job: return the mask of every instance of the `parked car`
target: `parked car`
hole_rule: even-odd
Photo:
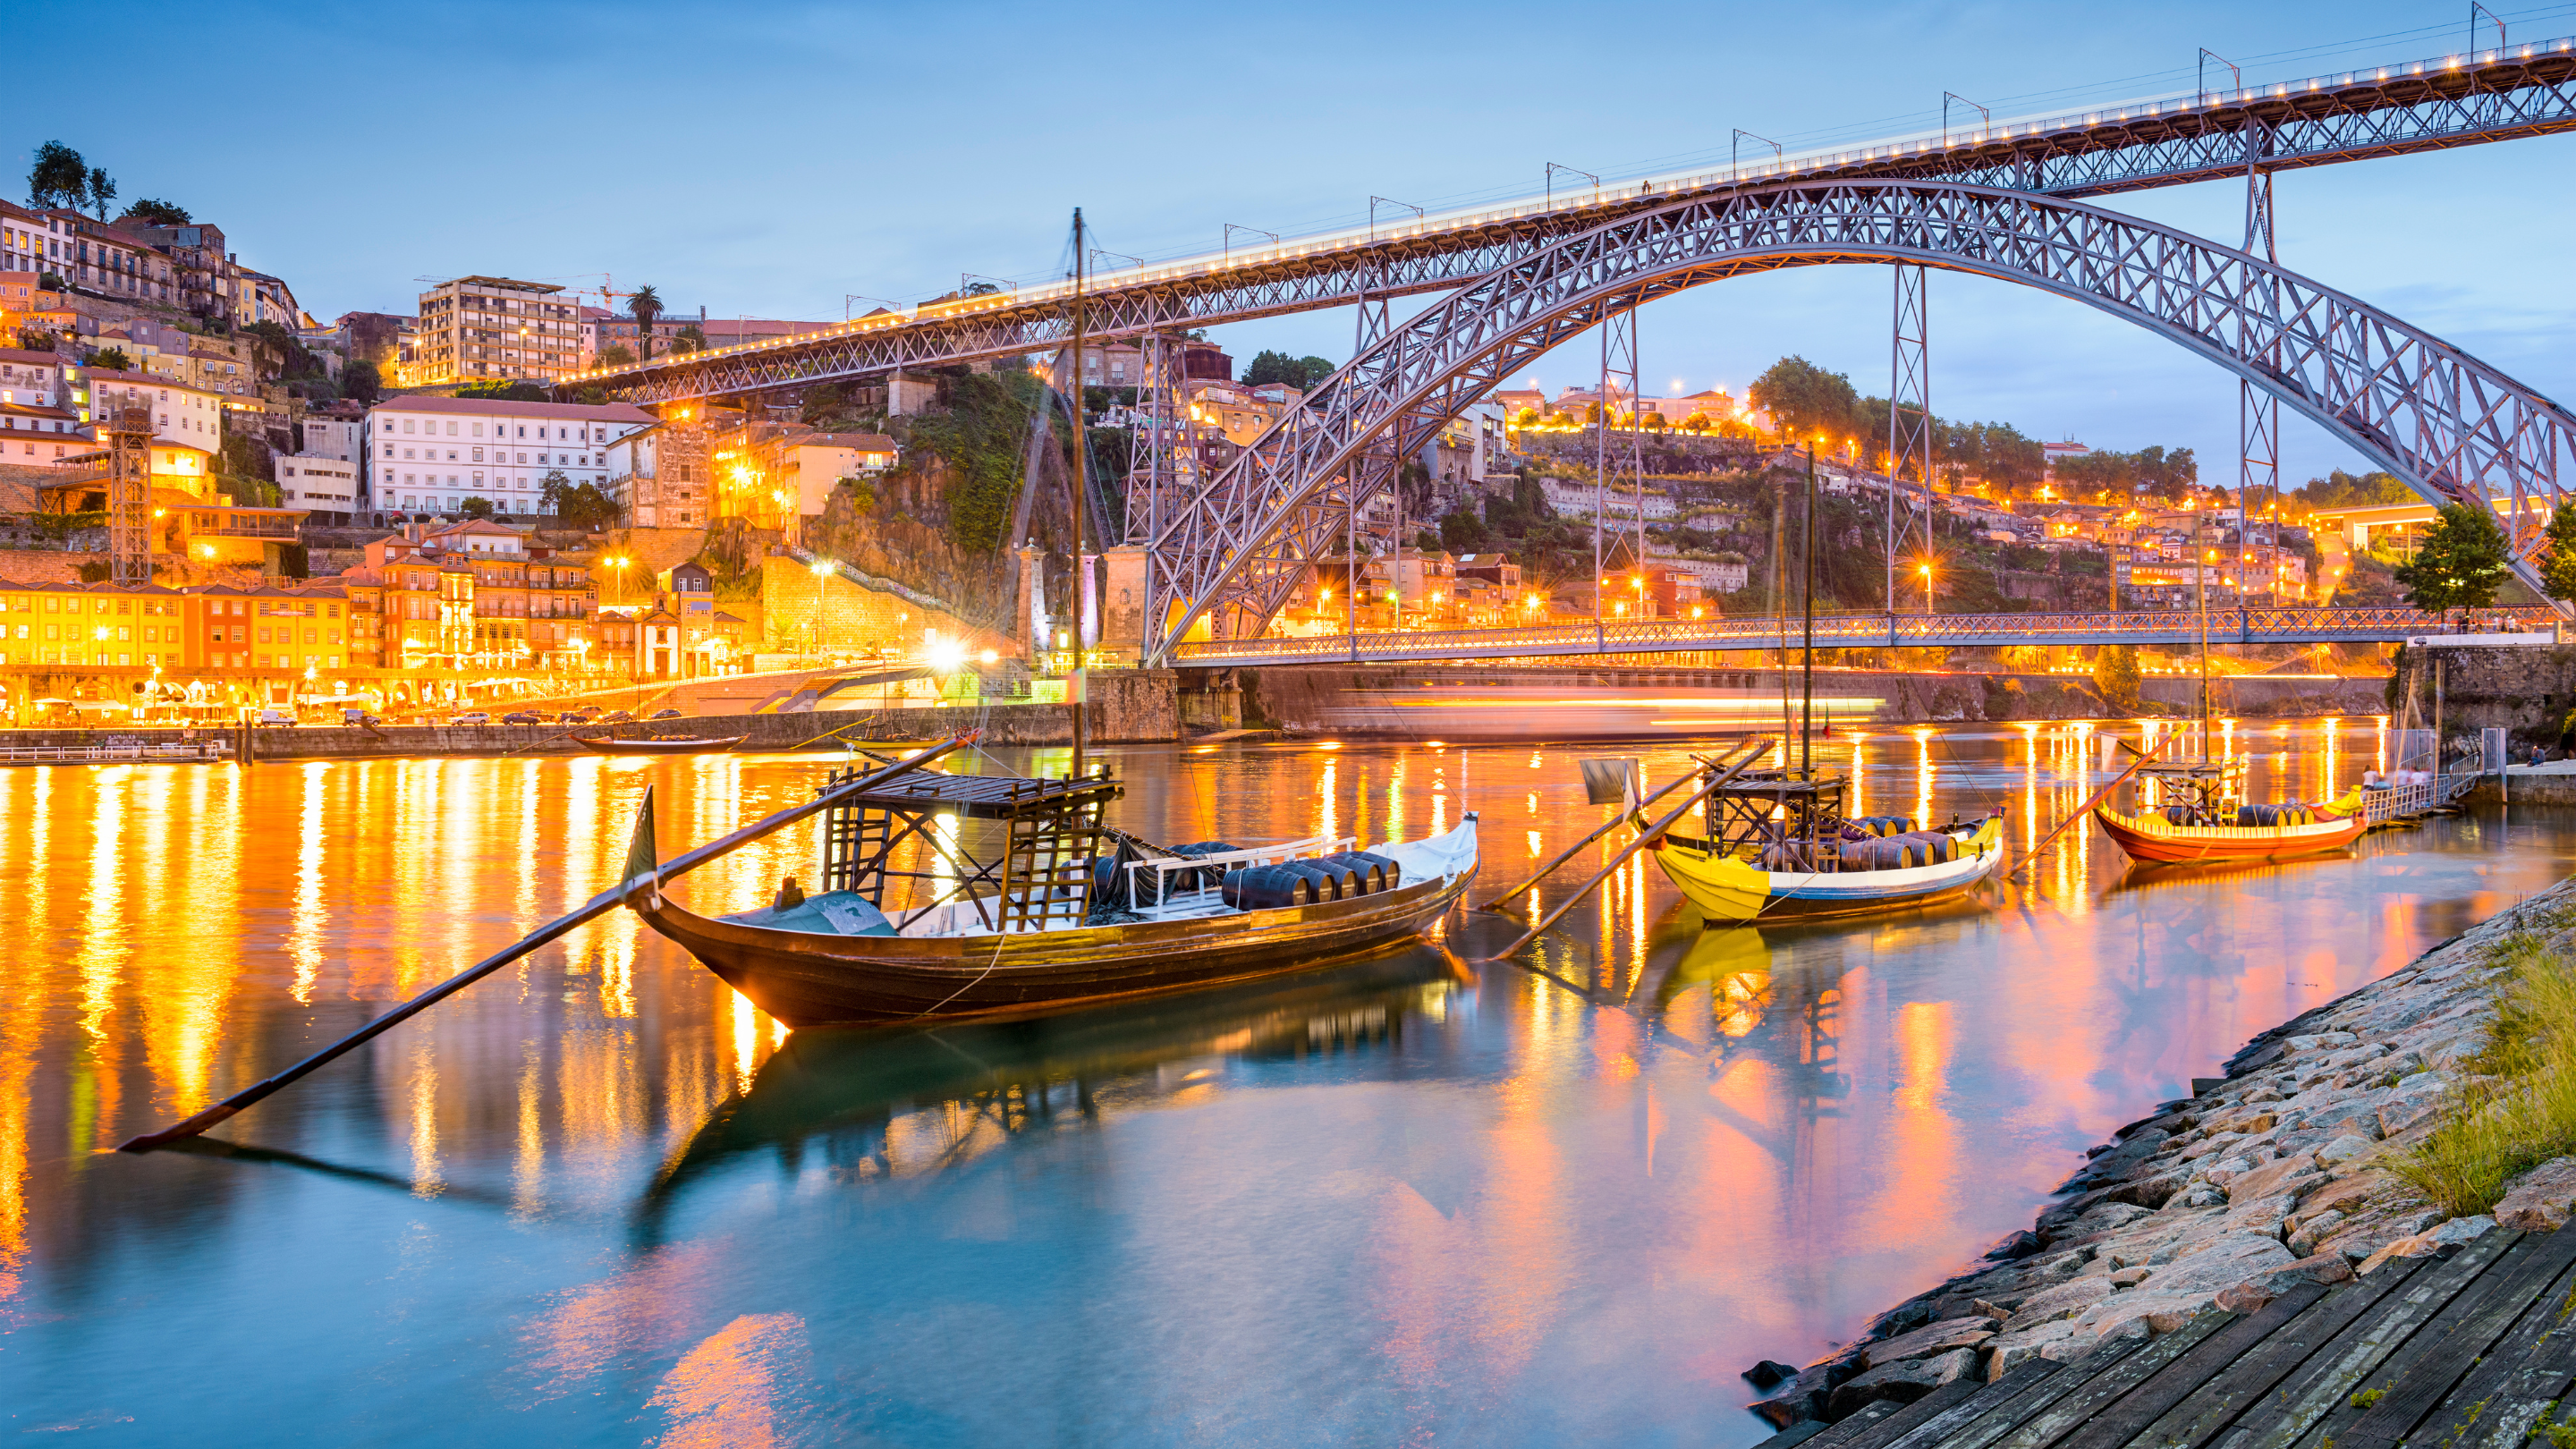
[[[267,708],[260,711],[255,722],[260,725],[293,725],[297,722],[294,714],[288,710]]]
[[[652,714],[649,718],[655,720],[681,718],[683,713],[675,708],[666,708]]]
[[[623,710],[616,710],[599,717],[592,722],[597,723],[619,723],[630,722],[635,718],[630,712]]]
[[[603,712],[599,706],[580,706],[565,712],[559,717],[562,723],[579,723],[594,722],[600,719]]]
[[[491,715],[486,711],[477,710],[460,713],[452,718],[451,723],[455,725],[488,725],[491,721]]]
[[[342,710],[344,724],[363,727],[373,727],[382,724],[381,717],[368,713],[364,708],[350,707]]]
[[[547,717],[541,713],[529,711],[515,711],[502,716],[502,722],[506,724],[520,725],[547,723]]]

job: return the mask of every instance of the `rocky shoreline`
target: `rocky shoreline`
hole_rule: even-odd
[[[2576,905],[2576,879],[2506,909],[2392,974],[2259,1035],[2229,1061],[2221,1079],[2194,1079],[2195,1093],[2119,1130],[2060,1190],[2068,1195],[1988,1254],[1984,1263],[1878,1316],[1863,1339],[1795,1372],[1767,1362],[1746,1373],[1767,1395],[1750,1407],[1776,1427],[1842,1419],[1882,1399],[1909,1402],[1961,1378],[1996,1379],[2033,1357],[2072,1362],[2110,1341],[2169,1333],[2212,1305],[2249,1313],[2298,1282],[2333,1283],[2368,1274],[2392,1258],[2437,1254],[2495,1228],[2556,1229],[2576,1206],[2576,1158],[2559,1158],[2518,1178],[2492,1214],[2451,1219],[2387,1167],[2432,1132],[2488,1037],[2502,965],[2491,959],[2497,941],[2520,929],[2567,941],[2560,915]]]

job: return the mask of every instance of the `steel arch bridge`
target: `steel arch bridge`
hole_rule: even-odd
[[[1912,263],[2020,283],[2088,304],[2147,328],[2254,383],[2436,502],[2505,500],[2518,561],[2530,555],[2545,511],[2558,503],[2561,460],[2576,439],[2576,414],[2433,336],[2357,299],[2228,247],[2128,216],[2018,191],[1958,183],[1828,181],[1777,185],[1633,212],[1499,266],[1405,321],[1334,374],[1221,472],[1184,495],[1151,498],[1143,656],[1163,663],[1202,617],[1216,639],[1258,638],[1305,572],[1389,477],[1388,457],[1410,455],[1438,426],[1539,355],[1622,311],[1722,278],[1798,266],[1841,263]]]

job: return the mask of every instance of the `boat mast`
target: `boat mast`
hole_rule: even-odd
[[[1085,772],[1085,746],[1084,598],[1090,579],[1084,553],[1087,504],[1087,447],[1083,382],[1085,330],[1085,226],[1079,206],[1073,212],[1074,265],[1068,389],[1072,406],[1073,465],[1071,502],[1073,581],[1070,603],[1074,657],[1066,692],[1071,728],[1071,777],[1078,778]]]
[[[1816,472],[1814,443],[1811,437],[1807,446],[1805,510],[1802,521],[1804,553],[1801,731],[1801,771],[1811,783],[1814,778],[1812,763],[1814,591],[1816,572],[1815,522],[1816,498]]]
[[[2201,550],[2195,569],[2199,623],[2199,652],[2200,692],[2199,705],[2200,758],[2205,764],[2210,758],[2210,694],[2208,612],[2206,573],[2211,550],[2203,541],[2201,528],[2196,520],[2193,543]]]

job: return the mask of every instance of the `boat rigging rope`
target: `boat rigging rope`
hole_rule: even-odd
[[[961,986],[947,998],[916,1015],[923,1017],[930,1016],[946,1006],[988,977],[998,964],[999,958],[1007,939],[1007,933],[997,932],[996,948],[992,959],[976,977]]]

